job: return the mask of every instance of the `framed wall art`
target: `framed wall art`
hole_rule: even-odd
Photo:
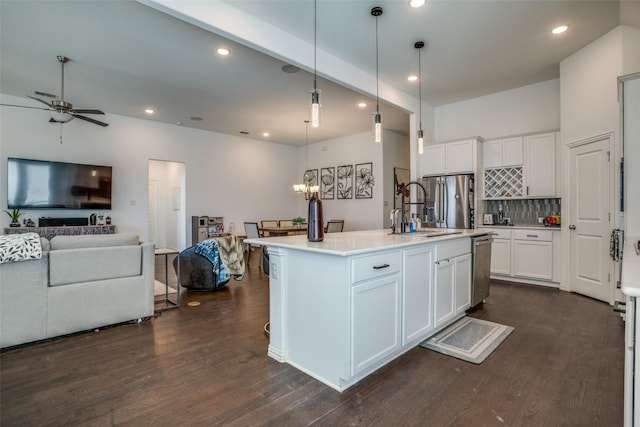
[[[337,167],[337,199],[353,199],[353,187],[354,169],[353,165],[344,165]]]
[[[321,199],[334,199],[335,195],[335,167],[330,167],[326,168],[321,168],[320,181],[320,191]]]
[[[312,169],[310,170],[306,170],[303,179],[304,177],[304,183],[308,186],[318,185],[318,169]],[[305,199],[308,200],[310,199],[310,193],[305,193]]]
[[[366,163],[356,164],[355,169],[355,199],[365,199],[372,198],[372,193],[375,182],[374,177],[372,171],[372,162]]]

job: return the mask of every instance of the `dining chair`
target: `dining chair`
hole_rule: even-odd
[[[264,220],[262,221],[261,222],[261,228],[269,227],[270,228],[275,228],[279,227],[278,221],[276,220]],[[267,232],[264,232],[263,230],[263,236],[265,237],[269,237],[271,233]]]
[[[343,230],[344,224],[344,220],[329,220],[327,224],[326,231],[327,233],[338,232],[342,232]]]
[[[279,223],[279,227],[293,227],[293,221],[291,220],[279,220],[278,223]]]
[[[247,239],[258,238],[262,237],[259,231],[258,224],[255,222],[244,222],[245,233]],[[251,244],[247,244],[247,267],[249,264],[252,250],[261,248],[261,245]]]

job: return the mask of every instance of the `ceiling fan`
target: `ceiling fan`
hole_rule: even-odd
[[[105,114],[104,112],[94,109],[74,109],[72,104],[64,100],[64,64],[70,60],[64,56],[58,55],[57,59],[61,64],[62,71],[61,78],[61,88],[60,99],[55,99],[49,102],[40,99],[32,96],[26,95],[30,98],[46,105],[49,108],[43,108],[17,105],[1,104],[2,105],[26,108],[34,108],[51,111],[51,115],[50,122],[59,123],[66,123],[75,118],[76,118],[105,127],[109,124],[81,115],[82,114]]]

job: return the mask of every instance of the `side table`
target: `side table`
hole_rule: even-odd
[[[154,310],[157,312],[180,307],[181,296],[180,273],[180,261],[179,252],[177,249],[169,248],[155,248],[155,257],[164,256],[165,270],[165,293],[163,299],[155,300],[154,298],[154,303],[157,307],[159,304],[163,304]],[[176,276],[177,280],[176,287],[177,288],[175,301],[172,301],[169,297],[169,279],[168,281],[169,266],[168,259],[169,255],[176,255],[177,261],[177,265]]]

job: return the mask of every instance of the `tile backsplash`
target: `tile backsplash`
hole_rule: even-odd
[[[485,201],[485,212],[497,215],[501,207],[503,212],[503,217],[510,218],[512,224],[517,225],[540,225],[537,218],[543,218],[553,214],[560,214],[561,210],[561,198],[551,198],[547,199],[526,199],[504,200],[489,200]]]

